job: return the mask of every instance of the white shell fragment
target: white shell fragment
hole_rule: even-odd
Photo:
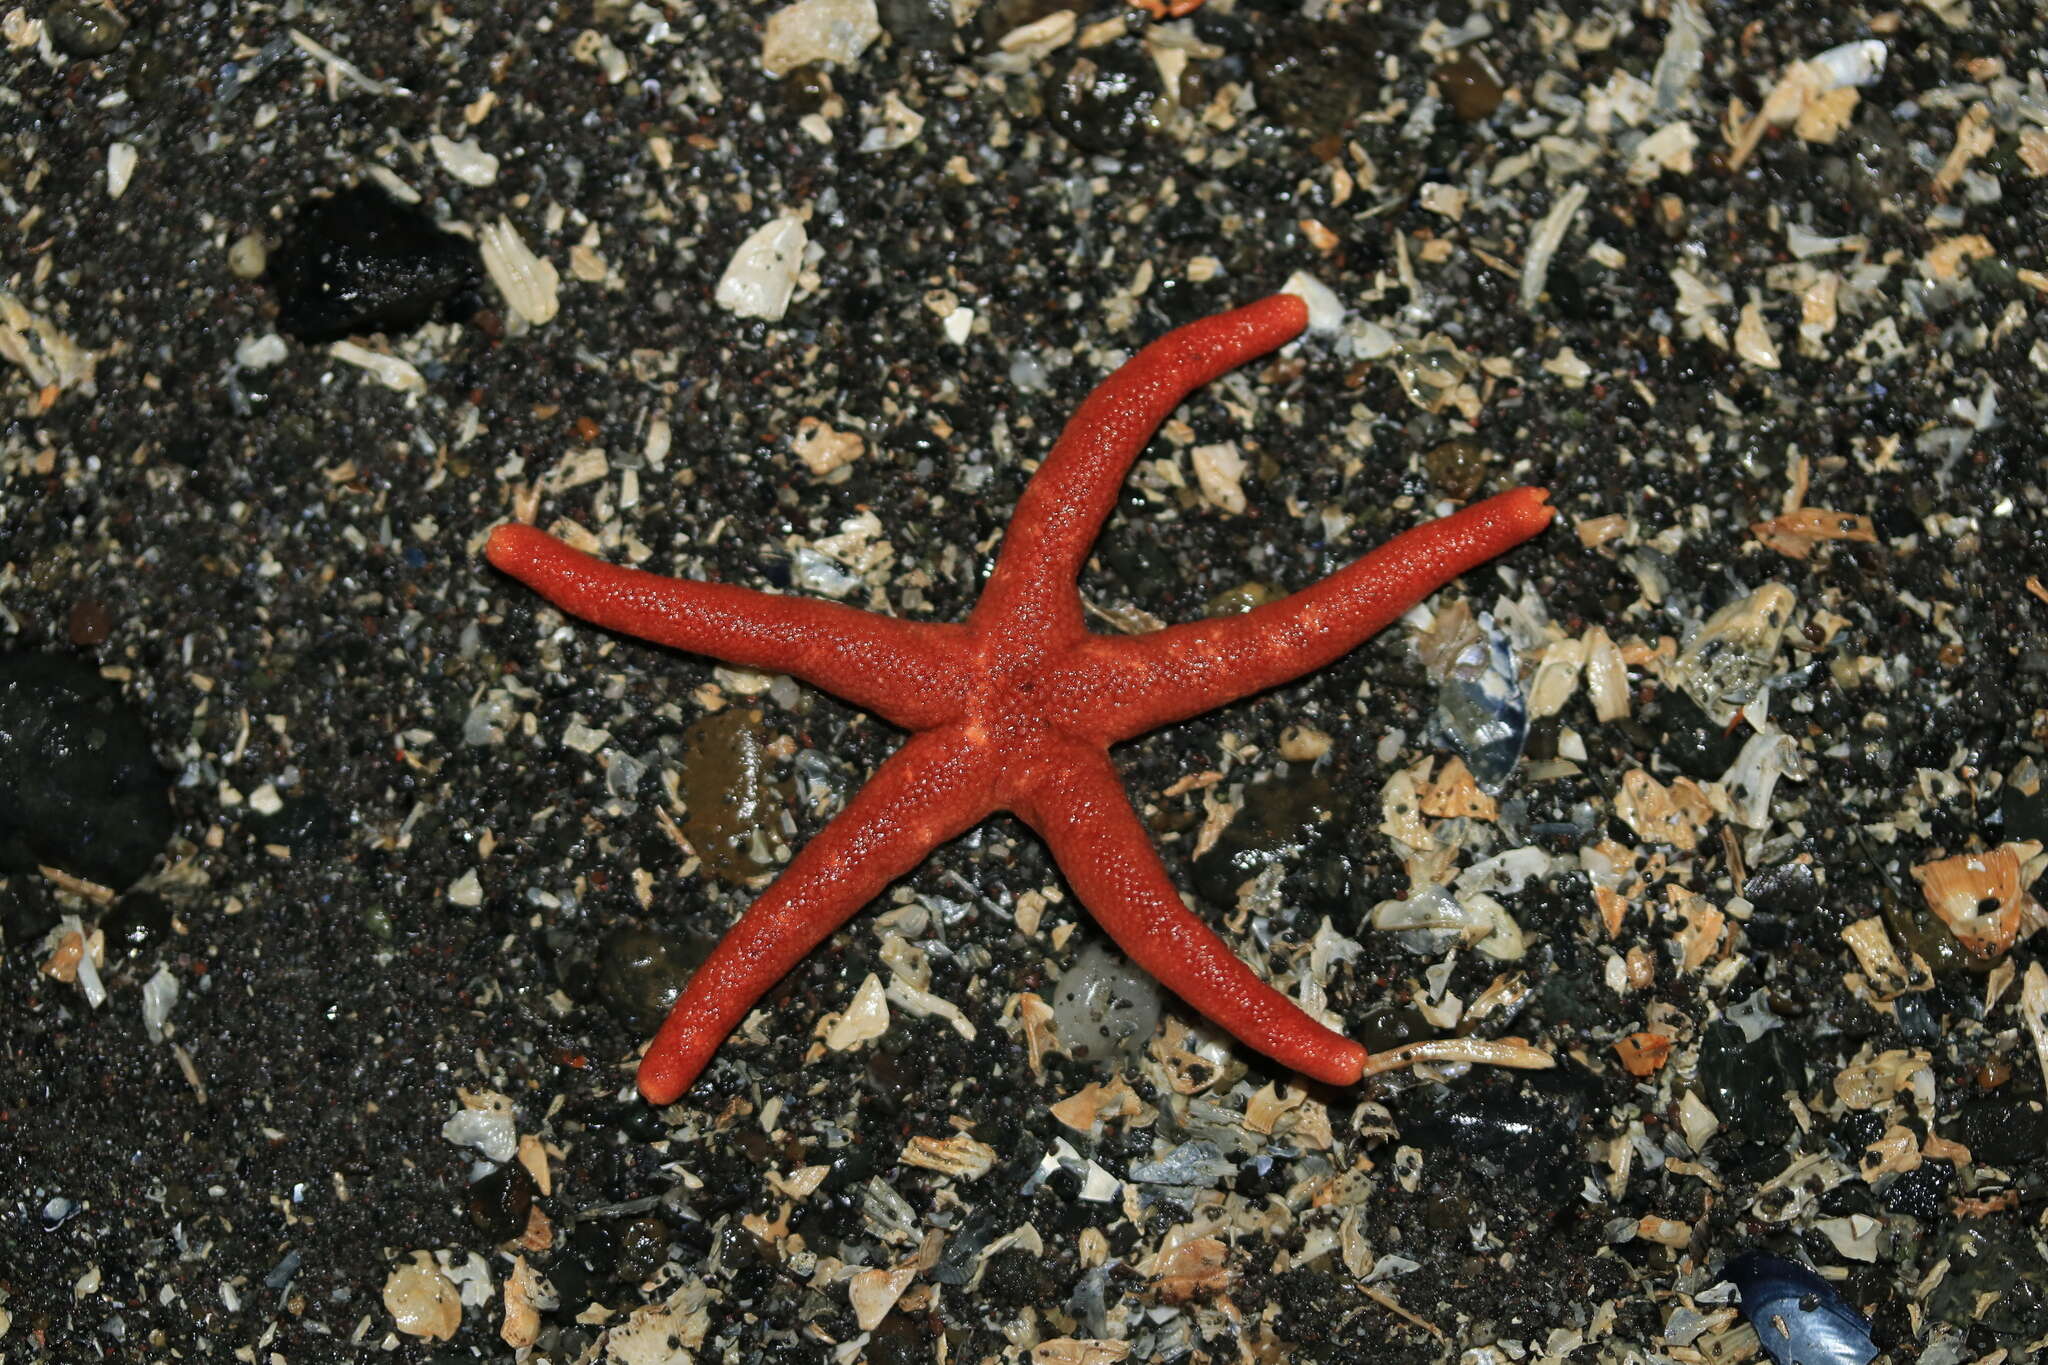
[[[1308,332],[1327,335],[1336,333],[1343,325],[1346,311],[1342,302],[1333,290],[1305,272],[1296,272],[1285,281],[1280,292],[1293,294],[1301,298],[1308,307]]]
[[[1929,906],[1970,953],[1986,961],[2004,954],[2019,939],[2032,911],[2037,924],[2039,911],[2026,889],[2038,874],[2041,845],[2035,841],[2014,841],[1985,852],[1965,853],[1912,867]]]
[[[137,150],[132,144],[117,140],[109,145],[107,151],[107,190],[109,198],[118,200],[127,188],[138,160]]]
[[[849,1282],[849,1301],[855,1312],[857,1324],[863,1332],[874,1330],[890,1312],[914,1279],[917,1272],[915,1264],[892,1270],[870,1269],[857,1272]]]
[[[791,443],[792,450],[815,477],[826,478],[836,474],[865,454],[865,443],[857,432],[836,430],[819,418],[805,417],[799,421],[797,432]]]
[[[363,369],[386,387],[403,392],[424,393],[427,386],[423,375],[410,363],[398,357],[371,350],[351,341],[342,341],[331,344],[330,352],[335,358]]]
[[[501,1340],[515,1349],[529,1347],[537,1340],[540,1328],[540,1312],[559,1306],[559,1301],[551,1286],[530,1267],[523,1256],[515,1257],[514,1266],[503,1285],[504,1318],[500,1333]]]
[[[1780,778],[1789,776],[1798,781],[1802,776],[1796,745],[1788,735],[1774,729],[1768,729],[1751,736],[1721,780],[1734,805],[1734,817],[1738,823],[1754,829],[1767,828],[1772,795]]]
[[[539,325],[554,319],[558,310],[559,273],[551,262],[532,253],[509,220],[501,215],[497,224],[484,226],[479,247],[487,272],[513,311],[530,324]]]
[[[1780,645],[1797,599],[1784,584],[1768,583],[1745,598],[1725,606],[1708,619],[1686,643],[1673,670],[1678,683],[1716,724],[1726,726],[1761,690],[1775,668]]]
[[[708,1293],[702,1281],[692,1277],[664,1302],[636,1309],[624,1323],[609,1330],[604,1357],[608,1365],[671,1365],[696,1358],[691,1354],[701,1348],[709,1327]]]
[[[146,1034],[152,1042],[162,1042],[164,1037],[164,1026],[180,992],[179,980],[165,967],[159,966],[157,972],[145,983],[142,993],[142,1013]]]
[[[34,314],[12,295],[0,290],[0,357],[23,369],[37,388],[67,389],[92,383],[97,354],[80,346],[42,316]]]
[[[999,67],[1005,71],[1022,71],[1072,40],[1078,26],[1074,11],[1062,9],[1033,22],[1010,30],[998,40],[998,47],[1005,61]]]
[[[1554,205],[1532,232],[1521,275],[1519,298],[1524,310],[1533,309],[1544,290],[1551,261],[1588,196],[1588,188],[1583,182],[1574,185],[1560,195]]]
[[[1866,86],[1875,82],[1883,73],[1887,59],[1887,49],[1883,41],[1868,39],[1843,44],[1825,51],[1810,59],[1808,64],[1820,79],[1820,89],[1826,90],[1850,86]]]
[[[1242,483],[1247,464],[1235,444],[1227,442],[1196,447],[1190,454],[1199,489],[1205,502],[1229,515],[1239,515],[1245,512],[1247,505]]]
[[[474,136],[458,143],[437,132],[430,139],[430,144],[440,164],[459,181],[472,186],[484,186],[493,183],[497,177],[500,163],[496,156],[482,149]]]
[[[2048,974],[2038,960],[2029,965],[2025,978],[2020,999],[2020,1009],[2034,1042],[2037,1060],[2044,1076],[2048,1076]]]
[[[1742,308],[1738,325],[1734,335],[1734,350],[1739,357],[1749,364],[1760,369],[1773,370],[1780,368],[1780,355],[1763,317],[1761,302],[1753,299]]]
[[[903,102],[895,91],[886,92],[880,110],[872,112],[859,149],[865,154],[895,150],[916,140],[923,130],[927,119]]]
[[[1682,175],[1690,174],[1694,168],[1693,154],[1699,143],[1698,135],[1688,123],[1674,122],[1655,131],[1637,145],[1628,172],[1631,181],[1646,185],[1668,169]]]
[[[735,252],[716,288],[715,302],[737,315],[779,322],[785,314],[796,285],[808,239],[802,219],[793,214],[783,214],[752,233]]]
[[[810,62],[829,61],[847,66],[860,56],[883,33],[875,0],[799,0],[769,16],[763,35],[762,68],[776,78]]]
[[[473,1094],[465,1092],[462,1096],[465,1108],[442,1126],[441,1136],[455,1145],[472,1147],[490,1161],[501,1164],[511,1159],[517,1151],[518,1140],[516,1117],[511,1101],[504,1096],[489,1092]]]
[[[886,992],[877,974],[869,973],[858,989],[844,1014],[828,1015],[824,1021],[824,1042],[832,1051],[845,1051],[881,1036],[888,1031],[890,1020]]]

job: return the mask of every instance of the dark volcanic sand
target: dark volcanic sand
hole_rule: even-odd
[[[0,110],[7,346],[34,362],[0,370],[0,650],[74,656],[116,681],[174,784],[175,833],[145,883],[174,923],[106,968],[107,1003],[41,973],[56,917],[139,914],[17,869],[0,886],[0,1361],[504,1359],[501,1239],[524,1224],[522,1175],[470,1189],[476,1153],[441,1137],[461,1089],[504,1093],[553,1158],[526,1262],[557,1290],[529,1359],[638,1358],[607,1324],[676,1295],[672,1329],[720,1361],[1300,1361],[1725,1359],[1746,1337],[1719,1269],[1746,1248],[1810,1259],[1904,1360],[2025,1359],[2048,1330],[2048,1153],[2032,908],[1994,973],[1930,915],[1910,868],[1946,857],[2048,839],[2043,427],[2048,424],[2048,31],[2038,6],[1977,1],[1900,8],[1347,6],[1323,22],[1263,1],[1165,26],[1105,5],[1047,53],[996,46],[1043,6],[885,4],[886,35],[845,66],[763,74],[761,10],[648,4],[125,5],[128,30],[70,0],[13,12]],[[1530,1039],[1557,1069],[1406,1072],[1272,1116],[1256,1092],[1289,1079],[1243,1049],[1192,1098],[1151,1055],[1030,1068],[1014,1012],[1100,937],[1021,826],[998,820],[943,851],[796,971],[681,1106],[656,1114],[628,1091],[649,939],[685,964],[753,895],[721,836],[774,858],[816,829],[895,743],[888,728],[804,687],[772,686],[565,620],[479,561],[480,538],[507,515],[570,522],[645,567],[801,592],[840,574],[854,603],[945,621],[970,605],[1017,493],[1072,406],[1120,357],[1173,325],[1269,293],[1302,271],[1336,294],[1344,324],[1197,394],[1144,457],[1082,583],[1102,630],[1184,619],[1312,580],[1454,499],[1529,481],[1552,489],[1559,527],[1443,593],[1516,636],[1525,680],[1551,644],[1601,629],[1627,659],[1626,715],[1600,719],[1584,684],[1532,731],[1493,820],[1434,820],[1433,881],[1512,848],[1540,849],[1544,871],[1496,900],[1525,938],[1520,958],[1400,941],[1367,916],[1410,891],[1409,856],[1382,826],[1387,781],[1435,755],[1440,674],[1401,627],[1301,683],[1130,744],[1118,758],[1175,874],[1263,971],[1317,979],[1334,1014],[1372,1046],[1446,1031]],[[277,291],[230,268],[230,248],[285,244],[308,203],[382,176],[470,235],[504,218],[559,274],[559,314],[528,326],[487,277],[364,346],[411,362],[409,391],[279,329]],[[1702,715],[1673,656],[1712,613],[1775,581],[1794,603],[1753,722]],[[897,1009],[879,1041],[826,1052],[814,1032],[874,972],[893,926],[976,1033]],[[712,298],[736,247],[778,213],[806,214],[815,258],[781,322],[740,319]],[[486,1271],[452,1341],[396,1336],[382,1287],[419,1250]],[[1785,735],[1799,769],[1745,825],[1712,797],[1659,826],[1644,802],[1720,779],[1760,722]],[[1874,38],[1888,59],[1856,103],[1817,78],[1740,164],[1731,143],[1797,60]],[[1077,1133],[1050,1106],[1121,1073],[1140,1109]],[[1192,450],[1233,441],[1245,459],[1241,515],[1198,491]],[[993,1163],[975,1179],[904,1163],[906,1143],[967,1133]],[[918,1274],[863,1341],[848,1277],[907,1264]],[[864,441],[844,475],[816,476],[794,449],[807,416]],[[1764,539],[1751,527],[1800,506],[1851,516],[1849,540]],[[1870,919],[1918,975],[1887,987],[1840,933]],[[1607,840],[1627,869],[1611,936],[1587,869]],[[437,134],[498,158],[494,180],[465,184],[429,142]],[[180,989],[161,1042],[144,1030],[141,987],[162,968]],[[1524,303],[1531,243],[1561,203],[1569,220]],[[1064,1139],[1112,1196],[1082,1201],[1087,1167],[1031,1179]],[[1642,1032],[1669,1060],[1639,1080],[1613,1045]],[[705,846],[694,862],[658,817],[682,798]],[[705,808],[761,762],[736,830]],[[1318,765],[1280,757],[1289,726],[1331,737]],[[56,372],[57,334],[97,354],[91,379]],[[124,193],[108,194],[113,145],[136,155]],[[1360,952],[1307,952],[1325,920]],[[331,77],[294,30],[361,71]]]

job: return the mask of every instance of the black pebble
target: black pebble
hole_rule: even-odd
[[[303,208],[288,242],[270,257],[268,277],[278,297],[281,328],[303,342],[326,342],[365,332],[409,332],[437,316],[453,319],[475,310],[482,265],[475,245],[439,228],[425,215],[368,186],[358,186],[328,199],[314,201]]]
[[[671,1234],[669,1223],[657,1216],[650,1215],[632,1220],[621,1229],[615,1273],[620,1280],[634,1284],[647,1279],[666,1261]]]
[[[620,1022],[633,1029],[645,1031],[658,1025],[674,1003],[704,953],[692,953],[688,944],[677,936],[654,930],[630,928],[618,929],[606,937],[598,953],[596,987],[599,998]]]
[[[1699,1063],[1699,1076],[1706,1089],[1705,1102],[1740,1138],[1767,1143],[1778,1143],[1791,1135],[1794,1119],[1783,1097],[1786,1091],[1803,1094],[1806,1088],[1804,1044],[1786,1028],[1772,1029],[1750,1042],[1736,1025],[1723,1019],[1710,1025],[1704,1034]]]
[[[0,938],[9,949],[35,951],[48,933],[58,923],[59,915],[39,877],[15,876],[0,882]]]
[[[466,1206],[471,1223],[492,1243],[502,1243],[519,1236],[526,1228],[534,1193],[532,1181],[525,1168],[516,1162],[509,1162],[468,1186]]]
[[[2003,1167],[2037,1160],[2043,1151],[2048,1151],[2048,1108],[2041,1100],[2017,1097],[1979,1099],[1963,1105],[1944,1134],[1968,1147],[1976,1163]]]
[[[162,944],[170,937],[173,913],[161,896],[149,891],[135,891],[121,897],[99,922],[110,954],[139,953]]]
[[[34,873],[38,865],[49,864],[116,889],[124,889],[146,873],[174,829],[169,788],[140,716],[123,700],[119,688],[87,664],[68,655],[19,653],[0,656],[0,873]]]
[[[1946,1198],[1954,1180],[1954,1165],[1946,1160],[1926,1160],[1917,1168],[1900,1174],[1885,1191],[1884,1204],[1888,1210],[1926,1221],[1938,1220],[1946,1211]]]
[[[1093,49],[1074,58],[1047,94],[1047,115],[1054,129],[1083,151],[1108,156],[1129,150],[1145,136],[1154,107],[1162,93],[1157,71],[1149,54],[1132,39]]]
[[[1740,752],[1745,732],[1715,724],[1683,690],[1667,687],[1643,719],[1658,735],[1658,752],[1685,774],[1700,780],[1718,780]]]

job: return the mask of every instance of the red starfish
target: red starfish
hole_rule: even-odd
[[[496,527],[485,550],[490,561],[570,613],[613,630],[734,664],[795,675],[911,732],[845,809],[805,846],[698,968],[645,1054],[637,1078],[642,1095],[657,1105],[677,1100],[759,998],[814,947],[932,850],[998,811],[1013,811],[1046,840],[1069,884],[1123,950],[1191,1006],[1249,1046],[1313,1078],[1345,1085],[1360,1080],[1368,1054],[1265,983],[1183,904],[1123,789],[1108,746],[1291,680],[1340,658],[1444,583],[1543,530],[1554,514],[1542,489],[1518,488],[1409,531],[1307,589],[1239,616],[1210,619],[1133,637],[1099,637],[1086,631],[1076,579],[1130,465],[1163,420],[1197,387],[1299,335],[1308,320],[1302,299],[1284,294],[1174,330],[1142,350],[1088,396],[1021,497],[982,597],[964,624],[912,623],[828,602],[666,577],[608,565],[524,524]]]

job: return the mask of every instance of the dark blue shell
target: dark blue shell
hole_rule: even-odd
[[[1729,1264],[1723,1273],[1740,1291],[1742,1313],[1757,1331],[1760,1341],[1776,1365],[1867,1365],[1878,1353],[1865,1319],[1850,1306],[1830,1283],[1803,1264],[1763,1252],[1746,1252]]]

